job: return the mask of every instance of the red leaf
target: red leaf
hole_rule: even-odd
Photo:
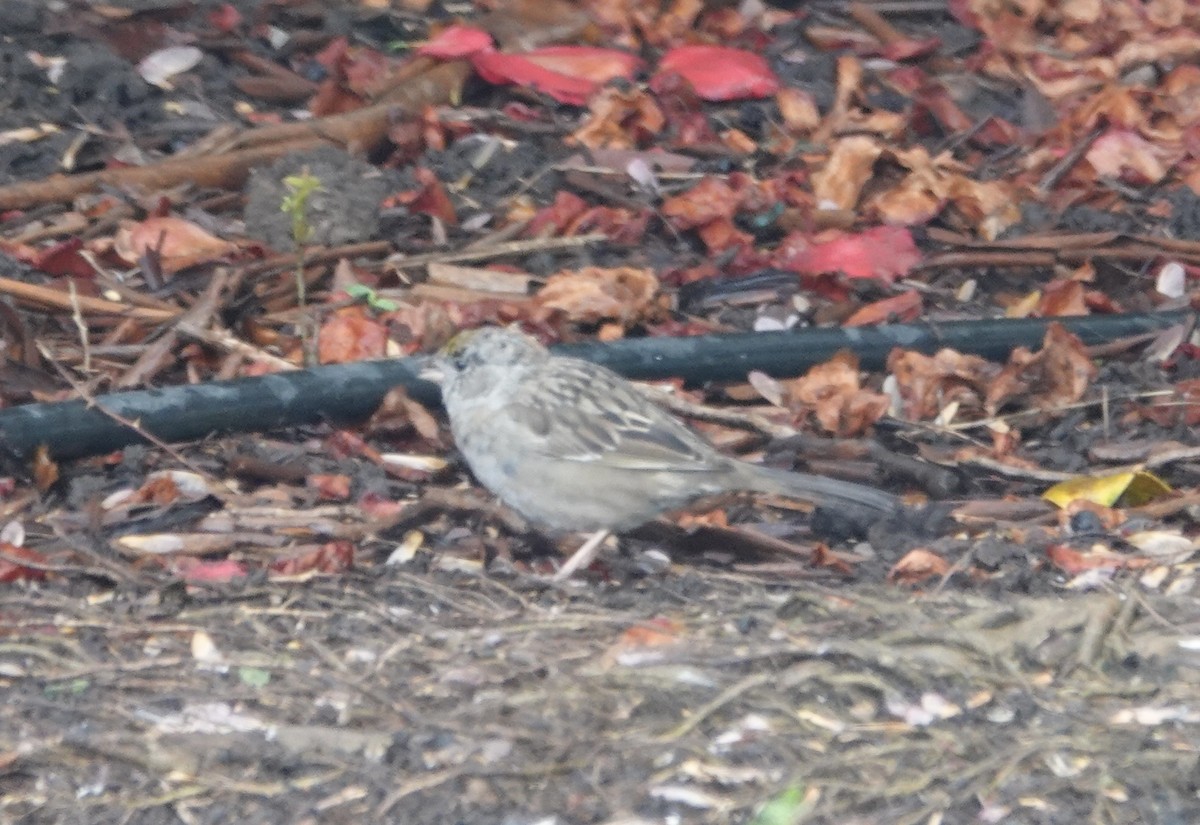
[[[583,46],[548,46],[524,53],[524,57],[544,68],[567,76],[590,80],[602,85],[617,78],[632,79],[634,74],[642,66],[642,61],[630,53],[617,50]]]
[[[224,3],[209,13],[209,23],[217,30],[225,34],[233,33],[244,21],[241,14],[231,3]]]
[[[480,52],[471,56],[472,65],[486,81],[497,84],[508,82],[543,92],[559,102],[582,106],[602,84],[616,77],[631,78],[640,62],[637,58],[624,52],[583,47],[549,47],[522,54],[509,54],[497,52]]]
[[[812,237],[805,233],[795,233],[786,238],[776,254],[776,265],[803,274],[814,275],[833,272],[840,272],[851,278],[876,278],[890,283],[905,274],[922,259],[909,230],[901,227],[880,226],[855,234],[834,230]]]
[[[1145,560],[1131,559],[1107,552],[1082,552],[1065,545],[1060,544],[1048,547],[1046,552],[1051,563],[1069,575],[1077,575],[1088,570],[1096,569],[1117,570],[1129,567],[1135,567],[1143,565]],[[1131,563],[1140,561],[1140,564]]]
[[[0,543],[0,583],[8,583],[20,580],[44,580],[46,576],[46,571],[25,566],[19,563],[21,559],[41,565],[49,564],[46,557],[34,550],[5,543]]]
[[[200,561],[192,559],[178,558],[176,562],[176,566],[185,581],[191,583],[226,583],[236,579],[244,578],[248,573],[246,567],[238,562],[228,559],[216,561]]]
[[[682,76],[704,100],[715,101],[768,97],[779,89],[779,81],[763,57],[757,53],[720,46],[702,45],[689,45],[675,48],[666,53],[660,61],[658,71],[651,83],[651,88],[657,92],[666,75],[675,74]]]
[[[91,278],[95,276],[95,267],[79,254],[83,244],[78,238],[72,238],[38,252],[35,260],[31,262],[34,267],[48,274],[81,278]]]
[[[465,57],[493,48],[492,36],[486,31],[472,27],[460,25],[452,25],[444,30],[416,51],[419,55],[443,59],[452,59]]]
[[[275,560],[270,567],[271,575],[294,576],[313,571],[324,573],[338,573],[352,568],[354,557],[354,546],[350,541],[339,540],[327,543],[309,551],[296,556]]]
[[[140,257],[147,254],[158,254],[162,269],[165,273],[172,274],[189,267],[222,259],[237,251],[236,245],[213,235],[193,222],[181,218],[169,217],[152,217],[137,223],[126,223],[118,233],[114,246],[116,252],[126,263],[137,263]]]
[[[522,54],[504,54],[497,52],[481,52],[473,55],[470,61],[476,72],[489,83],[511,83],[545,93],[560,103],[568,103],[572,106],[582,106],[600,85],[592,80],[567,76],[539,65]]]
[[[310,474],[306,481],[308,488],[316,491],[323,500],[344,500],[349,497],[351,481],[349,476],[342,474]]]

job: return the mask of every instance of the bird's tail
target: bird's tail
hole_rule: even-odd
[[[887,515],[899,509],[901,502],[896,496],[869,486],[805,473],[787,471],[745,463],[741,463],[747,470],[747,489],[758,492],[797,498],[828,507],[846,506],[871,509]]]

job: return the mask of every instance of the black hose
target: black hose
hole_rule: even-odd
[[[857,353],[865,369],[880,369],[893,347],[932,352],[944,347],[1001,360],[1016,346],[1038,347],[1051,320],[1057,320],[1090,345],[1157,330],[1190,318],[1190,309],[1155,313],[1050,319],[962,321],[937,324],[909,324],[694,337],[629,339],[607,344],[578,344],[559,347],[558,352],[599,362],[631,378],[652,379],[678,377],[693,385],[709,381],[742,380],[751,369],[779,376],[795,376],[845,348]],[[195,440],[219,433],[259,431],[319,422],[352,423],[369,417],[390,387],[404,385],[411,396],[428,405],[439,401],[436,387],[418,378],[422,359],[411,358],[336,365],[253,378],[109,394],[96,398],[97,405],[167,442]],[[0,410],[0,449],[22,459],[43,443],[58,460],[100,454],[143,440],[134,430],[83,400],[45,404],[31,404]]]

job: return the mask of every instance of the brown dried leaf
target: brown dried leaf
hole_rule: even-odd
[[[421,404],[410,397],[404,387],[397,386],[388,391],[383,401],[371,417],[366,428],[368,432],[374,435],[381,433],[403,433],[411,428],[426,442],[436,445],[441,443],[439,426],[435,417]]]
[[[590,267],[577,271],[564,271],[553,275],[535,297],[535,302],[545,314],[561,312],[570,320],[592,323],[606,319],[615,319],[626,323],[651,315],[656,308],[654,301],[659,289],[658,281],[651,270],[628,267],[609,269]]]
[[[1097,368],[1088,355],[1082,341],[1060,324],[1054,323],[1048,327],[1040,352],[1034,354],[1021,347],[1012,353],[1009,364],[988,384],[985,396],[985,408],[989,415],[994,415],[1002,405],[1018,397],[1027,396],[1027,404],[1033,407],[1056,407],[1072,403],[1080,399],[1097,375]]]
[[[1088,315],[1089,310],[1085,300],[1085,285],[1079,280],[1055,280],[1045,285],[1037,313],[1043,317],[1069,316]]]
[[[887,412],[889,404],[888,396],[864,390],[860,385],[858,358],[850,351],[841,351],[826,363],[813,367],[802,377],[787,383],[790,398],[808,409],[823,429],[843,437],[861,434]]]
[[[194,265],[219,260],[236,252],[237,245],[216,237],[193,223],[177,217],[165,216],[149,218],[138,223],[124,222],[115,237],[114,250],[126,263],[135,264],[145,254],[158,254],[162,271],[166,274],[173,274]]]
[[[632,89],[624,91],[614,87],[606,87],[599,94],[593,95],[588,104],[590,111],[582,126],[566,139],[567,144],[577,143],[590,148],[630,149],[645,145],[652,138],[660,134],[665,122],[665,117],[654,98],[642,90]]]
[[[703,179],[689,190],[679,195],[666,199],[661,206],[661,212],[677,229],[684,230],[700,227],[719,219],[731,220],[740,207],[742,200],[738,193],[722,179],[710,176]]]
[[[863,188],[873,175],[874,164],[883,152],[882,146],[875,139],[862,135],[853,135],[835,143],[826,164],[812,175],[813,193],[824,208],[852,209],[856,206]]]
[[[888,368],[895,378],[902,403],[902,415],[909,420],[924,420],[932,418],[947,404],[954,403],[978,410],[981,406],[988,384],[999,371],[998,366],[978,356],[964,354],[944,348],[931,357],[914,351],[894,350],[888,358]]]

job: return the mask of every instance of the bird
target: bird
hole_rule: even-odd
[[[608,534],[626,532],[700,497],[736,491],[766,493],[810,501],[819,505],[873,511],[883,517],[899,508],[899,498],[869,486],[809,474],[769,468],[726,456],[626,379],[606,367],[584,360],[556,355],[531,336],[509,327],[485,327],[460,333],[435,354],[421,376],[438,384],[456,446],[476,479],[506,505],[544,531],[591,533],[591,538],[559,570],[554,578],[563,580],[590,562]]]

